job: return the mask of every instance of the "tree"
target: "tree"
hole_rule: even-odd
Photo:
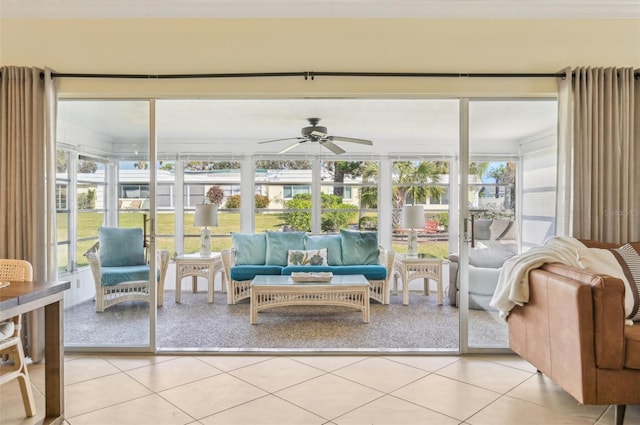
[[[504,207],[510,210],[513,203],[513,193],[511,190],[511,185],[513,184],[515,176],[515,170],[514,163],[510,162],[502,163],[498,166],[490,170],[487,175],[496,180],[495,197],[499,199],[499,185],[503,185],[505,188],[505,192]]]
[[[340,229],[348,226],[356,217],[356,212],[336,211],[334,210],[346,209],[354,210],[354,206],[343,203],[342,198],[338,196],[322,193],[321,196],[321,208],[331,210],[323,213],[321,220],[321,227],[322,231],[336,232]],[[292,200],[285,202],[285,208],[299,211],[291,211],[286,213],[284,219],[286,224],[298,231],[311,231],[311,215],[310,210],[312,206],[311,194],[296,194]]]
[[[205,171],[218,170],[239,169],[240,167],[240,162],[220,161],[189,161],[185,166],[185,171]]]
[[[95,189],[87,189],[87,191],[82,193],[78,193],[77,203],[77,207],[79,210],[94,209],[95,207],[96,193]]]
[[[217,186],[211,186],[207,192],[206,194],[206,198],[208,199],[211,204],[220,205],[222,202],[224,198],[224,191],[221,187],[216,185]]]
[[[96,163],[92,161],[80,160],[78,164],[78,168],[77,172],[80,173],[88,173],[86,174],[95,173],[97,170],[97,165]]]
[[[256,169],[264,169],[277,170],[292,169],[298,170],[311,169],[311,162],[307,160],[257,160],[256,163]]]
[[[393,174],[392,181],[393,185],[392,202],[393,209],[392,218],[393,227],[398,227],[401,225],[402,209],[409,199],[413,201],[425,199],[428,197],[441,197],[444,193],[444,188],[428,184],[440,182],[440,172],[444,168],[433,161],[423,161],[419,162],[407,161],[395,161],[393,167]],[[377,204],[377,187],[364,187],[361,191],[361,205],[366,203],[370,208]],[[376,162],[369,162],[363,171],[363,182],[375,182],[378,177],[378,167]]]
[[[56,172],[59,173],[66,173],[68,164],[67,161],[68,156],[68,152],[60,150],[56,150]]]
[[[364,170],[364,162],[360,161],[327,161],[325,165],[328,172],[333,175],[333,181],[335,184],[333,188],[333,194],[342,197],[344,196],[344,187],[343,185],[345,176],[349,176],[351,178],[361,176]]]

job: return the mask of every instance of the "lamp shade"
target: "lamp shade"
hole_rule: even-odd
[[[217,205],[213,204],[197,204],[195,211],[194,226],[218,226]]]
[[[403,228],[408,229],[419,229],[423,228],[425,224],[424,211],[423,206],[419,205],[408,205],[403,207]]]

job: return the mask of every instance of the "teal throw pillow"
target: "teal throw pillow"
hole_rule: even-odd
[[[343,265],[367,265],[378,264],[378,243],[377,232],[364,232],[341,230],[342,254],[342,259]]]
[[[139,228],[127,228],[99,227],[99,250],[100,262],[102,267],[116,267],[142,265],[146,264],[145,259],[143,241],[143,231]]]
[[[232,240],[236,253],[236,260],[235,264],[240,265],[265,265],[266,243],[266,237],[264,233],[253,234],[245,233],[232,233]]]
[[[305,232],[280,232],[266,231],[266,264],[271,265],[275,265],[286,266],[288,259],[288,250],[304,250],[304,242]]]
[[[327,261],[329,266],[339,266],[343,265],[342,258],[341,235],[307,235],[305,239],[305,249],[310,250],[315,250],[325,248],[327,249]]]

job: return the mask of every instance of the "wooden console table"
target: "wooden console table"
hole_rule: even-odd
[[[25,282],[11,282],[10,286],[0,289],[0,321],[44,307],[45,317],[45,414],[43,424],[62,424],[64,420],[64,357],[63,334],[63,299],[64,291],[70,288],[70,282],[48,282],[29,281]]]

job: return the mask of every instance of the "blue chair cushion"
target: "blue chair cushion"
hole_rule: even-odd
[[[305,250],[315,250],[325,248],[327,249],[327,261],[329,266],[339,266],[343,264],[342,261],[341,235],[307,235],[305,238]]]
[[[281,275],[282,266],[274,265],[237,265],[232,267],[230,271],[230,279],[237,281],[242,281],[251,280],[257,275]]]
[[[149,280],[149,266],[145,264],[145,265],[114,267],[101,267],[102,273],[101,286],[113,286],[123,282],[142,280]]]
[[[378,243],[377,232],[368,232],[350,231],[341,229],[342,255],[342,261],[343,265],[371,265],[378,264]]]
[[[238,265],[265,265],[266,247],[266,235],[263,233],[252,234],[248,233],[232,233],[232,240],[236,255],[235,264]]]
[[[139,228],[123,228],[99,227],[99,252],[101,267],[108,267],[133,266],[145,265],[145,259],[143,241],[143,231]]]
[[[266,259],[264,264],[286,266],[288,263],[288,250],[305,250],[304,244],[305,232],[280,232],[266,231]]]
[[[360,274],[364,275],[367,280],[384,280],[386,277],[386,268],[381,265],[361,265],[359,266],[289,266],[282,268],[282,275],[289,275],[293,272],[331,272],[335,275],[343,275]]]

